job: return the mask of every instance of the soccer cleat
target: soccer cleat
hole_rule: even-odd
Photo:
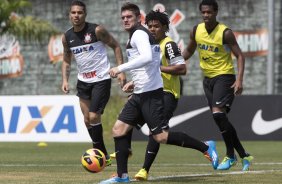
[[[135,175],[135,179],[140,181],[144,181],[148,180],[148,172],[143,168],[144,169],[140,169],[138,173]]]
[[[250,155],[250,156],[245,157],[242,159],[242,163],[243,167],[242,171],[248,171],[251,164],[251,162],[254,158],[254,157]]]
[[[111,154],[110,155],[111,160],[112,159],[116,159],[116,152],[115,152]]]
[[[226,157],[228,156],[224,157],[224,158],[222,162],[221,162],[217,168],[217,170],[227,170],[231,168],[232,166],[236,165],[237,161],[236,155],[234,155],[234,158]]]
[[[217,169],[218,163],[219,162],[218,155],[216,150],[216,146],[215,141],[209,141],[205,142],[209,147],[207,151],[204,154],[205,157],[209,160],[210,160],[214,169]]]
[[[110,155],[111,160],[112,159],[116,159],[116,152],[115,152],[111,154]],[[131,149],[129,149],[129,154],[128,158],[130,158],[133,154]]]
[[[106,166],[110,166],[112,164],[112,160],[110,156],[108,154],[106,157]]]
[[[117,176],[116,176],[114,177],[113,177],[109,179],[101,181],[99,184],[105,184],[120,183],[129,183],[130,181],[128,176],[124,178],[121,178]]]

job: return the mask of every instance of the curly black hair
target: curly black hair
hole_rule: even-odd
[[[148,22],[153,20],[157,20],[161,22],[160,23],[163,25],[166,25],[167,27],[167,31],[169,31],[169,25],[170,23],[169,18],[167,14],[168,13],[162,12],[158,11],[160,10],[153,11],[155,10],[152,10],[146,15],[145,20],[145,24],[148,25]]]

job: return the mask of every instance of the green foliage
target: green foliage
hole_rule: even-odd
[[[23,11],[26,7],[27,8],[31,7],[31,3],[27,0],[1,0],[0,7],[0,23],[5,22],[9,19],[13,12],[14,13],[23,13]]]
[[[49,22],[40,20],[35,18],[31,16],[25,16],[27,17],[20,18],[14,21],[11,21],[9,25],[8,30],[9,33],[17,36],[22,38],[26,40],[32,40],[34,39],[39,41],[48,39],[51,35],[55,34],[58,32],[52,26]]]
[[[0,36],[4,34],[10,34],[22,39],[30,41],[38,41],[40,42],[47,39],[52,35],[59,32],[47,21],[43,20],[30,16],[21,16],[26,8],[31,8],[31,3],[27,0],[1,0],[0,7]]]

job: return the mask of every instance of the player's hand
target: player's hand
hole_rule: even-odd
[[[126,83],[126,77],[124,73],[120,73],[120,75],[119,73],[117,77],[118,79],[119,85],[120,85],[122,89],[123,87]]]
[[[117,67],[114,67],[110,69],[109,72],[109,73],[112,78],[116,78],[119,73],[121,73]]]
[[[127,93],[132,93],[133,92],[134,86],[133,81],[131,81],[127,83],[123,86],[122,90]]]
[[[69,86],[67,82],[63,82],[61,89],[65,94],[68,94],[70,90],[69,91]]]
[[[243,90],[243,88],[242,81],[236,80],[235,83],[230,87],[233,88],[234,88],[234,95],[236,95],[237,96],[242,94]]]

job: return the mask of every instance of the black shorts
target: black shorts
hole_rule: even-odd
[[[86,83],[79,80],[77,82],[77,96],[82,99],[86,100],[90,100],[90,103],[89,112],[94,112],[98,114],[103,114],[105,107],[110,97],[111,85],[111,79],[101,81],[92,83]]]
[[[163,95],[164,103],[164,112],[163,110],[164,117],[166,124],[166,126],[162,127],[163,129],[168,130],[169,128],[169,124],[168,126],[169,121],[173,116],[173,114],[176,108],[178,103],[178,99],[176,99],[174,95],[172,93],[166,92],[164,90],[164,97]],[[135,128],[140,129],[145,123],[145,122],[142,118],[137,124],[137,127]]]
[[[140,94],[133,94],[132,96],[127,102],[119,115],[118,119],[123,122],[133,126],[137,126],[137,124],[141,121],[146,122],[153,135],[161,133],[163,129],[167,124],[164,117],[163,94],[163,89],[161,88],[156,90],[142,93]]]
[[[224,74],[226,75],[221,75],[211,78],[209,78],[205,77],[203,81],[203,86],[204,90],[208,103],[209,107],[211,108],[213,107],[226,108],[226,112],[229,112],[233,101],[234,99],[234,88],[230,87],[235,83],[236,79],[235,75],[229,74]]]

